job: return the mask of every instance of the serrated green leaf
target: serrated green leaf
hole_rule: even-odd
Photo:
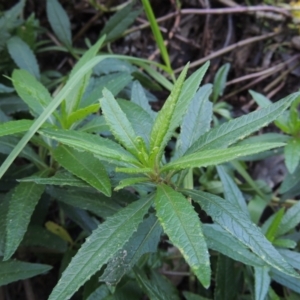
[[[3,16],[0,19],[0,27],[2,30],[6,29],[6,30],[10,31],[15,28],[15,27],[20,25],[20,21],[18,20],[17,19],[22,12],[25,5],[25,0],[21,0],[11,8],[9,10],[5,11]]]
[[[255,300],[265,300],[268,293],[269,288],[271,281],[271,277],[270,279],[269,272],[270,268],[268,267],[256,267],[254,268],[255,286]]]
[[[82,98],[88,85],[92,72],[90,69],[81,79],[79,83],[71,90],[67,96],[65,101],[66,107],[66,111],[69,117],[73,113],[79,109]],[[83,56],[81,57],[72,70],[69,77],[71,78],[90,60],[95,57],[98,52],[104,41],[104,37],[96,42],[89,50],[85,52]],[[91,105],[87,105],[80,108],[84,108]]]
[[[127,272],[131,270],[138,261],[143,254],[156,252],[162,231],[162,229],[157,219],[154,215],[150,215],[144,222],[140,224],[138,229],[132,236],[126,244],[124,248],[119,251],[108,264],[103,274],[98,280],[103,281],[110,285],[116,285]]]
[[[89,234],[91,234],[93,230],[97,229],[97,223],[94,218],[90,216],[88,212],[82,209],[69,205],[65,203],[61,202],[60,205],[61,207],[69,218],[76,223],[84,230]]]
[[[298,253],[298,252],[285,249],[278,249],[278,251],[286,260],[289,263],[296,269],[300,270],[300,253]]]
[[[170,170],[180,170],[193,167],[200,167],[220,164],[244,156],[275,148],[285,145],[281,143],[263,143],[261,144],[257,144],[241,146],[235,146],[225,149],[218,149],[206,150],[186,155],[165,165],[161,170],[163,172]]]
[[[17,36],[14,36],[7,41],[7,45],[8,51],[11,57],[19,68],[27,71],[32,74],[35,78],[39,79],[40,77],[40,72],[38,64],[36,58],[34,54],[30,48],[22,39]]]
[[[133,166],[138,164],[138,162],[130,153],[125,150],[118,144],[108,139],[103,138],[99,136],[81,132],[69,130],[51,129],[41,129],[39,133],[53,139],[58,141],[61,143],[74,148],[78,150],[90,152],[97,155],[105,160],[121,165],[127,165]]]
[[[287,144],[284,148],[284,153],[285,163],[288,170],[290,174],[294,173],[294,172],[299,164],[300,158],[300,138],[293,138],[289,140]]]
[[[26,131],[30,128],[33,123],[33,121],[31,120],[19,120],[15,121],[11,121],[0,124],[0,136],[11,135],[17,133],[25,132]]]
[[[69,128],[76,122],[80,121],[86,118],[90,114],[98,112],[100,105],[98,104],[93,104],[84,108],[79,109],[71,113],[67,118],[66,123],[66,127]]]
[[[300,294],[300,280],[297,278],[290,276],[287,275],[278,271],[279,270],[272,269],[271,274],[271,278],[277,282],[278,283]]]
[[[53,187],[50,187],[45,191],[57,200],[72,206],[87,210],[104,219],[114,214],[120,210],[121,206],[111,199],[105,196],[87,189],[70,188],[66,189]]]
[[[66,12],[58,0],[47,0],[46,4],[46,9],[47,17],[53,31],[60,41],[69,49],[72,45],[72,40],[71,25],[68,16]]]
[[[0,137],[0,153],[6,154],[10,154],[19,142],[19,138],[11,136],[3,136],[5,137]],[[25,158],[32,162],[37,166],[41,168],[47,168],[47,166],[42,160],[36,153],[29,145],[26,145],[23,150],[22,152],[21,150],[20,157],[21,157]]]
[[[28,106],[30,110],[32,115],[36,117],[40,116],[51,102],[52,98],[47,89],[38,81],[30,74],[24,70],[14,70],[12,77],[13,84],[18,94],[22,99]],[[52,116],[49,116],[49,120],[52,124],[56,124]]]
[[[232,203],[233,205],[237,205],[243,211],[249,216],[249,212],[247,206],[246,201],[242,193],[232,178],[226,173],[225,169],[221,166],[217,166],[217,171],[223,185],[224,198],[228,201]]]
[[[139,82],[140,81],[134,81],[132,86],[131,97],[131,102],[132,102],[138,105],[150,115],[152,119],[155,119],[156,115],[156,114],[152,109],[147,98],[144,90],[142,86]]]
[[[205,212],[212,217],[212,219],[246,246],[250,248],[250,249],[270,266],[286,274],[299,278],[300,277],[288,263],[283,258],[265,237],[257,226],[251,222],[248,216],[236,206],[233,205],[229,202],[217,196],[200,191],[185,190],[185,193],[191,197],[195,201],[200,204],[200,205]]]
[[[263,95],[252,90],[249,90],[249,92],[251,95],[254,101],[261,107],[266,107],[271,104],[273,103],[268,99],[268,98]]]
[[[61,170],[56,172],[54,176],[46,178],[45,177],[35,176],[35,175],[17,180],[20,182],[35,182],[36,184],[47,185],[58,185],[63,186],[67,185],[68,186],[85,187],[89,187],[90,185],[84,181],[80,179],[68,172],[64,170]]]
[[[67,249],[67,242],[62,239],[58,236],[47,230],[43,227],[35,225],[29,225],[27,230],[21,243],[21,246],[29,247],[31,246],[38,247],[42,247],[44,248],[53,250],[60,253],[64,253]]]
[[[211,273],[210,268],[209,256],[206,243],[203,234],[200,221],[196,213],[191,205],[182,194],[165,185],[159,185],[155,199],[155,206],[159,220],[165,232],[169,237],[173,244],[178,248],[193,271],[202,284],[207,288],[210,284],[210,277]]]
[[[291,230],[295,228],[300,222],[300,201],[298,202],[290,208],[286,212],[281,220],[279,227],[277,231],[277,236],[279,236],[289,232]]]
[[[123,111],[126,115],[128,119],[131,124],[133,129],[137,136],[142,137],[148,149],[149,145],[149,141],[152,125],[153,127],[153,121],[148,113],[146,112],[140,107],[134,103],[124,100],[118,100],[118,103]]]
[[[136,231],[144,216],[147,212],[152,203],[153,195],[132,203],[108,219],[103,223],[88,237],[67,268],[63,273],[61,278],[49,297],[49,300],[69,299],[78,289],[83,284],[111,258],[120,250],[132,235]]]
[[[86,93],[80,103],[80,107],[85,107],[92,104],[98,103],[98,101],[101,97],[103,89],[106,88],[115,96],[121,91],[129,84],[132,79],[131,75],[127,73],[123,72],[124,73],[115,73],[100,77],[101,78],[91,78],[88,87],[87,85]]]
[[[264,266],[265,262],[256,255],[251,252],[245,245],[231,235],[220,226],[216,224],[203,224],[203,230],[206,241],[209,248],[213,250],[217,251],[235,260],[247,265],[256,266]]]
[[[115,13],[105,24],[105,25],[100,34],[100,36],[106,35],[106,41],[111,41],[117,38],[122,35],[123,32],[131,25],[132,25],[138,15],[140,14],[141,10],[134,10],[133,5],[133,3],[130,3],[120,10]]]
[[[12,282],[29,278],[33,277],[37,275],[42,274],[48,271],[53,267],[48,265],[42,264],[36,264],[18,261],[12,260],[10,261],[0,261],[0,286],[8,284]]]
[[[238,292],[236,284],[234,261],[230,258],[219,254],[216,272],[215,284],[214,297],[215,300],[229,300],[236,299]]]
[[[189,154],[201,150],[217,149],[221,148],[225,148],[239,140],[244,138],[252,133],[276,119],[290,104],[300,96],[300,93],[295,93],[290,95],[274,104],[267,107],[230,121],[223,124],[214,128],[200,137],[191,147],[186,153]]]
[[[92,120],[91,120],[81,127],[77,129],[77,130],[89,133],[100,133],[105,131],[109,131],[109,127],[106,122],[103,116],[101,116],[95,115],[97,116],[93,116]]]
[[[109,178],[105,169],[101,162],[90,153],[88,152],[80,152],[76,150],[66,146],[60,145],[53,152],[53,156],[57,162],[70,172],[85,181],[98,190],[107,196],[111,196],[111,186]]]
[[[111,93],[107,89],[103,89],[103,97],[100,101],[101,105],[101,108],[107,123],[109,126],[111,131],[117,140],[131,153],[138,159],[140,150],[138,147],[137,140],[136,141],[137,136],[133,129],[131,124],[128,120],[125,113],[124,113]]]
[[[218,98],[218,97],[223,95],[226,84],[228,73],[230,69],[230,65],[231,64],[227,63],[225,64],[219,68],[214,78],[213,88],[213,92],[212,97],[213,102],[216,102]]]
[[[127,178],[120,181],[117,187],[114,188],[115,191],[117,191],[124,188],[125,187],[135,185],[140,183],[149,181],[149,178],[145,177],[135,177],[131,178]]]
[[[277,213],[273,215],[274,217],[267,230],[265,234],[266,238],[271,242],[274,240],[277,234],[278,229],[282,220],[284,213],[284,208],[281,208]]]
[[[200,88],[191,101],[188,110],[183,119],[181,127],[181,131],[177,143],[177,147],[174,158],[181,157],[194,142],[203,134],[208,130],[209,130],[212,117],[212,103],[208,101],[210,95],[212,90],[212,85],[208,84]]]
[[[140,269],[136,267],[135,266],[134,271],[134,272],[136,280],[146,294],[150,299],[157,300],[168,300],[170,295],[167,295],[163,289],[157,284],[152,281],[153,280],[148,279],[145,273]]]
[[[28,107],[27,104],[22,101],[21,98],[14,94],[10,94],[10,95],[1,96],[0,99],[0,108],[4,113],[8,115],[12,114],[16,112],[23,111],[28,111]]]
[[[287,192],[293,188],[297,186],[300,180],[300,164],[296,169],[293,174],[287,173],[281,185],[279,190],[280,194],[286,193]]]
[[[163,153],[165,147],[175,128],[170,127],[171,125],[171,121],[173,117],[176,105],[178,101],[181,91],[184,80],[188,69],[188,64],[182,72],[177,80],[171,93],[161,110],[158,113],[151,131],[150,140],[150,155],[155,156],[156,163],[159,163]]]
[[[6,219],[7,220],[6,229],[6,239],[4,255],[4,260],[8,260],[14,253],[21,242],[26,231],[32,214],[45,188],[44,186],[37,185],[34,183],[20,183],[14,190],[11,196],[9,203],[9,207]]]

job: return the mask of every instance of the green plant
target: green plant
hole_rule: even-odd
[[[86,101],[83,95],[91,74],[90,69],[104,59],[106,55],[93,58],[103,42],[104,37],[82,57],[71,73],[68,83],[53,99],[39,82],[23,70],[15,70],[12,77],[14,87],[36,117],[36,121],[25,120],[4,122],[0,128],[1,135],[16,134],[28,131],[1,167],[2,173],[8,168],[16,155],[24,153],[26,143],[32,138],[32,142],[39,147],[39,154],[28,157],[40,171],[35,171],[28,177],[20,179],[20,183],[6,197],[1,203],[4,208],[2,212],[6,217],[0,227],[6,238],[1,243],[4,260],[10,259],[27,231],[43,230],[28,225],[32,214],[43,193],[61,202],[61,209],[85,230],[84,236],[89,235],[63,273],[60,281],[51,294],[50,299],[68,299],[92,276],[107,266],[100,279],[116,285],[126,273],[131,271],[145,293],[151,297],[160,294],[161,288],[153,276],[149,279],[137,263],[143,254],[155,251],[161,235],[161,226],[173,245],[177,247],[195,275],[206,289],[210,286],[211,271],[208,247],[230,258],[255,267],[256,289],[264,293],[268,290],[257,287],[261,276],[267,277],[270,267],[274,278],[284,278],[288,280],[298,280],[299,276],[271,243],[274,230],[267,233],[267,237],[252,223],[238,188],[222,168],[218,169],[224,188],[225,200],[215,195],[194,188],[193,169],[217,165],[252,154],[283,146],[283,143],[248,143],[235,145],[239,141],[275,119],[300,98],[298,92],[260,110],[210,129],[212,106],[208,99],[207,86],[197,89],[208,67],[208,62],[185,81],[188,65],[178,78],[170,95],[160,112],[156,114],[152,111],[141,86],[136,82],[132,88],[131,101],[116,100],[111,92],[105,89],[99,103]],[[98,111],[100,106],[103,116],[93,116],[98,125],[96,132],[109,130],[113,134],[105,137],[86,132],[84,120],[89,114]],[[172,158],[165,155],[165,148],[179,126],[181,129]],[[198,205],[212,218],[215,224],[201,224],[196,210]],[[90,217],[86,210],[105,220],[101,222]],[[134,189],[138,196],[123,189],[129,186]],[[292,228],[289,224],[283,232],[287,232]],[[45,163],[50,153],[50,164]],[[77,241],[75,245],[75,249],[81,244]],[[62,246],[58,246],[60,251],[64,251]],[[15,214],[20,217],[17,222]],[[223,263],[222,255],[219,264]],[[65,188],[56,186],[70,186]],[[78,217],[84,213],[85,217]]]

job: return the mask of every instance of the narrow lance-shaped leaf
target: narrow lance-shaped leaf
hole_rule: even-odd
[[[8,284],[16,281],[25,279],[30,278],[48,271],[52,268],[51,266],[42,264],[36,264],[18,261],[13,260],[13,261],[0,262],[0,286]]]
[[[224,196],[226,200],[231,202],[234,206],[235,205],[239,206],[241,210],[245,212],[249,216],[249,212],[246,203],[246,201],[242,193],[232,178],[226,173],[224,168],[221,166],[217,166],[217,169],[218,173],[223,185]]]
[[[215,251],[222,253],[222,254],[242,263],[248,265],[261,267],[265,265],[265,262],[256,255],[249,250],[246,246],[225,230],[220,226],[216,224],[203,224],[203,230],[206,241],[209,248]]]
[[[36,205],[38,202],[43,192],[45,187],[34,183],[20,183],[14,190],[11,196],[9,203],[9,207],[7,215],[6,234],[6,239],[4,256],[4,260],[8,260],[14,253],[21,242],[26,231],[32,214]]]
[[[71,25],[67,14],[58,0],[47,0],[47,4],[46,9],[48,21],[49,21],[52,29],[60,41],[69,49],[72,45]]]
[[[238,289],[236,285],[236,269],[234,266],[234,260],[226,256],[219,254],[216,272],[215,282],[214,299],[219,300],[228,300],[237,299]]]
[[[32,115],[36,117],[40,116],[51,102],[52,98],[48,90],[33,76],[25,70],[14,70],[12,77],[13,84],[18,94],[22,99],[28,106]],[[48,119],[50,123],[55,124],[55,120],[50,114]],[[56,114],[54,111],[54,117]]]
[[[269,273],[270,268],[268,267],[256,267],[254,268],[255,272],[254,271],[255,279],[255,300],[265,300],[268,292],[271,280]]]
[[[213,220],[249,248],[270,266],[286,274],[299,278],[300,277],[288,263],[283,258],[265,237],[257,226],[251,222],[248,216],[236,206],[233,205],[229,202],[217,196],[200,191],[192,190],[184,190],[184,192],[200,205],[205,212],[212,217]]]
[[[18,121],[13,120],[15,121],[11,121],[4,123],[0,124],[0,136],[10,135],[27,131],[31,126],[33,123],[33,121],[31,120],[16,120]]]
[[[291,207],[284,215],[280,223],[279,227],[277,231],[277,236],[283,235],[284,234],[295,228],[300,222],[300,201],[299,201]]]
[[[30,48],[22,39],[17,36],[14,36],[7,41],[7,45],[8,51],[10,55],[16,64],[20,69],[24,69],[30,73],[38,79],[40,78],[40,72],[38,64],[36,58],[34,54]]]
[[[230,69],[230,65],[231,64],[227,63],[220,67],[215,76],[213,86],[213,90],[212,101],[215,102],[217,101],[218,97],[223,95],[224,90],[226,86],[226,82],[228,73]]]
[[[210,95],[212,90],[212,85],[208,84],[200,88],[193,98],[191,102],[187,112],[184,117],[182,122],[181,131],[177,143],[177,148],[175,154],[175,158],[182,156],[191,145],[203,134],[209,129],[212,117],[212,103],[208,101]]]
[[[61,143],[74,148],[78,150],[85,151],[92,153],[110,162],[118,163],[121,165],[130,166],[138,164],[138,162],[130,153],[125,150],[118,144],[108,139],[103,138],[97,135],[89,134],[87,133],[69,130],[51,129],[43,129],[39,131],[41,134],[49,137],[60,142]]]
[[[138,229],[132,236],[126,244],[123,249],[118,252],[108,264],[104,272],[99,279],[99,280],[111,285],[116,285],[127,272],[131,270],[138,261],[143,254],[148,253],[153,253],[157,251],[157,247],[159,242],[162,231],[162,229],[157,218],[153,215],[151,215],[140,224]]]
[[[175,128],[170,128],[172,117],[174,113],[175,107],[180,95],[182,86],[188,69],[188,64],[182,72],[177,80],[171,93],[164,105],[158,114],[153,125],[150,137],[150,156],[152,156],[153,160],[156,159],[158,164],[162,156],[163,151],[170,137],[170,132],[172,135]]]
[[[109,126],[111,131],[117,140],[131,153],[136,157],[139,157],[139,152],[138,145],[136,141],[137,136],[132,127],[125,114],[120,107],[111,93],[107,89],[103,89],[103,98],[100,100],[101,108],[107,123]]]
[[[283,143],[265,143],[261,144],[257,144],[231,147],[226,149],[217,149],[201,151],[184,156],[176,160],[165,165],[161,170],[163,172],[171,170],[180,170],[188,168],[196,167],[200,167],[220,164],[244,156],[283,146]]]
[[[210,277],[211,273],[208,250],[203,234],[200,221],[198,216],[191,205],[184,196],[166,185],[159,185],[155,199],[155,206],[159,220],[165,232],[169,237],[173,244],[178,248],[193,271],[202,284],[207,288],[210,284]]]
[[[61,145],[56,148],[53,152],[54,157],[58,162],[61,165],[70,172],[87,182],[92,186],[107,196],[111,196],[111,186],[109,178],[107,173],[104,167],[98,159],[94,157],[92,153],[86,152],[80,152],[74,149]]]
[[[49,298],[51,300],[69,299],[78,289],[83,284],[106,263],[115,255],[119,249],[121,249],[128,240],[137,229],[139,224],[148,210],[152,203],[153,195],[132,203],[108,219],[103,223],[88,237],[63,274],[57,285],[52,292]]]
[[[299,164],[300,158],[300,138],[293,138],[289,140],[287,144],[284,148],[284,152],[285,162],[287,168],[289,172],[290,173],[294,173],[294,172]]]
[[[284,110],[288,108],[290,104],[300,96],[300,92],[290,95],[274,104],[270,105],[267,107],[230,121],[218,126],[201,136],[191,147],[187,152],[187,154],[193,153],[200,150],[202,151],[205,150],[214,149],[225,148],[239,140],[247,136],[276,119]]]

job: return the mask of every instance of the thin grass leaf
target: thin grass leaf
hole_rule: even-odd
[[[191,205],[182,194],[177,192],[166,185],[159,185],[155,199],[155,206],[158,218],[165,232],[169,237],[172,243],[178,248],[193,271],[205,288],[209,287],[211,274],[208,250],[202,230],[200,221],[196,213]]]
[[[109,162],[113,162],[117,164],[124,165],[137,165],[138,161],[128,152],[118,144],[108,139],[103,138],[97,135],[89,134],[87,133],[69,130],[51,129],[42,129],[38,132],[63,144],[74,148],[80,151],[86,151],[98,156]]]
[[[136,230],[147,212],[152,203],[153,195],[152,195],[128,205],[127,207],[121,210],[102,224],[88,237],[67,268],[63,273],[61,278],[49,297],[49,300],[69,299],[78,289],[83,284],[106,263],[121,249]]]
[[[109,178],[105,169],[101,162],[90,153],[88,152],[80,152],[74,149],[61,145],[56,148],[53,152],[53,156],[57,162],[70,172],[88,183],[93,187],[101,192],[108,197],[111,196],[111,186]]]
[[[17,36],[14,36],[7,41],[7,45],[8,51],[10,55],[16,64],[20,69],[24,69],[30,73],[36,78],[39,79],[40,77],[40,72],[38,63],[34,54],[30,48],[22,39]]]
[[[127,118],[125,113],[122,110],[111,93],[107,89],[103,89],[103,98],[100,100],[101,108],[107,123],[109,126],[111,131],[117,140],[131,153],[137,158],[140,156],[139,153],[141,151],[138,147],[137,136],[133,129],[131,124]]]
[[[261,144],[257,144],[231,147],[226,149],[217,149],[201,151],[184,156],[174,161],[167,164],[161,168],[161,171],[164,172],[171,170],[180,170],[193,167],[206,167],[210,165],[215,165],[230,161],[240,157],[252,154],[271,149],[283,146],[283,143],[265,143]]]
[[[237,118],[214,128],[200,137],[191,147],[186,153],[189,154],[201,150],[207,150],[214,149],[225,148],[239,140],[244,138],[264,126],[276,119],[281,113],[289,107],[291,103],[297,99],[300,95],[300,93],[297,92],[281,100],[276,103],[244,116]]]
[[[300,277],[288,263],[283,258],[266,238],[258,227],[252,223],[247,215],[237,207],[217,196],[200,191],[186,190],[184,192],[200,205],[203,210],[209,215],[211,216],[215,223],[217,223],[223,228],[246,246],[254,253],[267,263],[266,264],[288,275],[300,278]]]
[[[149,0],[142,0],[142,3],[147,17],[150,23],[151,29],[154,36],[154,38],[159,49],[163,60],[167,68],[168,72],[169,73],[173,73],[168,52],[163,38],[157,22],[154,14]]]
[[[273,242],[276,236],[277,236],[277,232],[283,217],[284,213],[284,208],[282,208],[275,214],[271,216],[273,217],[272,221],[265,234],[266,238],[271,242]]]
[[[0,286],[4,285],[20,280],[28,279],[37,275],[45,273],[52,269],[52,266],[47,265],[43,264],[36,264],[18,261],[12,260],[14,261],[1,261],[0,264]]]
[[[66,12],[58,0],[47,0],[46,5],[46,9],[47,17],[53,31],[60,41],[69,49],[71,48],[72,44],[72,40],[71,25],[68,16]]]

